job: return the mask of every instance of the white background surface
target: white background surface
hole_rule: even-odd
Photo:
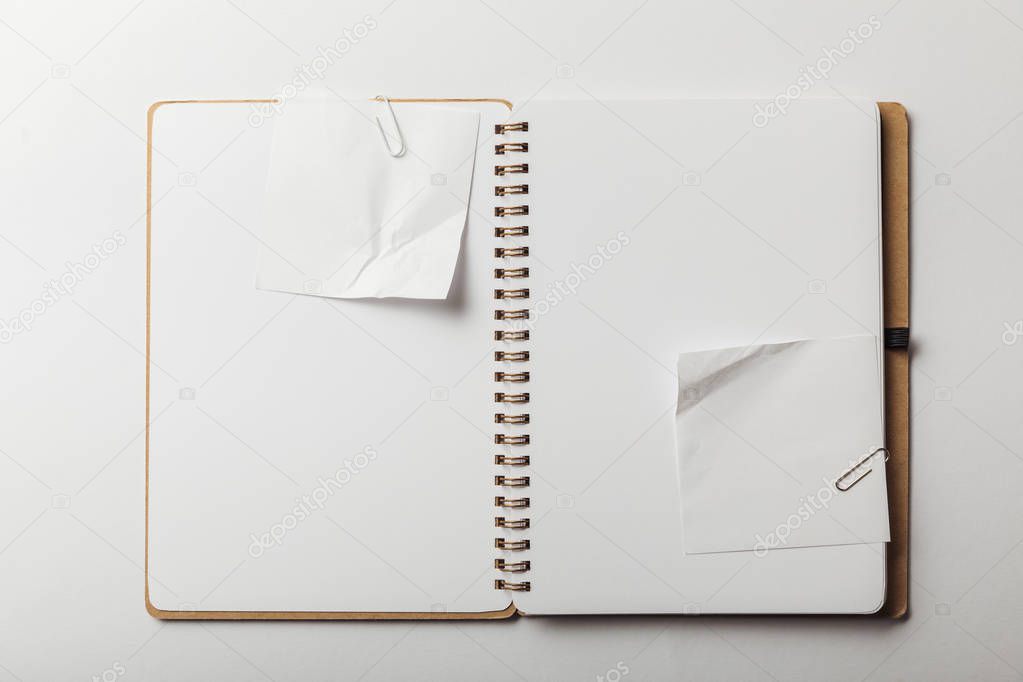
[[[0,319],[10,320],[40,296],[43,286],[118,230],[128,241],[0,350],[0,679],[136,679],[594,679],[627,666],[627,679],[1017,679],[1023,676],[1023,585],[1023,513],[1022,338],[1004,332],[1022,317],[1020,158],[1023,146],[1023,8],[1019,1],[743,2],[504,3],[458,2],[178,2],[0,3],[0,216]],[[509,623],[245,624],[163,623],[150,618],[142,607],[143,513],[144,179],[146,107],[159,98],[272,96],[324,47],[369,15],[377,26],[326,72],[323,81],[346,94],[502,96],[521,102],[541,90],[549,96],[775,96],[873,13],[882,25],[809,94],[899,100],[910,109],[913,151],[913,468],[912,617],[905,623],[849,619],[655,618],[520,619]],[[202,183],[203,167],[183,170]]]

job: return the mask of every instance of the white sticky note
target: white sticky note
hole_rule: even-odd
[[[845,493],[837,490],[834,483],[844,472],[883,443],[883,406],[878,367],[877,338],[871,335],[830,339],[808,340],[679,354],[678,362],[679,390],[675,422],[686,553],[720,552],[882,542],[890,540],[883,452],[875,456],[857,472],[872,471]]]
[[[288,102],[273,122],[274,128],[256,278],[257,288],[338,298],[446,298],[457,262],[467,215],[479,125],[479,113],[431,104],[393,104],[408,150],[400,159],[391,157],[375,121],[378,116],[389,135],[397,134],[386,105],[380,102],[347,102],[331,97],[312,97]],[[391,139],[391,148],[398,149],[397,139]]]

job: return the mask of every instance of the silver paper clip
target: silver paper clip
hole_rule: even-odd
[[[847,483],[846,479],[862,468],[866,463],[879,453],[884,453],[884,461],[888,461],[889,457],[889,453],[886,448],[882,447],[876,449],[864,457],[840,475],[836,480],[834,484],[838,491],[844,492],[849,490],[873,471],[873,468],[868,469]]]
[[[406,153],[407,149],[404,137],[397,120],[389,98],[381,95],[377,95],[376,99],[385,103],[389,111],[392,122],[397,135],[400,146],[397,152],[392,150],[389,138],[383,127],[379,117],[376,117],[376,122],[389,155],[395,158],[400,158]]]

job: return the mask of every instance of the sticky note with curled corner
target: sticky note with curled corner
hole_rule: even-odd
[[[884,445],[877,336],[853,336],[829,339],[813,339],[684,353],[678,356],[679,387],[676,414],[676,437],[685,551],[691,553],[780,550],[785,548],[882,542],[890,540],[884,457],[863,458]],[[871,471],[844,493],[834,484],[854,464],[858,475]]]

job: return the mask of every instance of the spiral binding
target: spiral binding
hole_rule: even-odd
[[[495,310],[495,320],[510,320],[529,319],[529,309],[517,309],[515,310]],[[505,298],[503,294],[499,296],[495,295],[496,298]]]
[[[514,362],[527,361],[530,359],[530,351],[495,351],[495,361],[499,362],[502,361],[510,361]]]
[[[513,152],[521,152],[523,153],[528,152],[528,143],[524,142],[513,142],[511,143],[502,143],[495,145],[495,154],[500,155]]]
[[[524,299],[529,297],[529,288],[522,288],[520,289],[495,289],[494,294],[495,299]]]
[[[495,167],[495,175],[500,176],[515,174],[528,173],[529,167],[527,163],[519,164],[497,165]]]
[[[524,383],[530,381],[530,375],[528,371],[522,372],[511,372],[497,371],[495,374],[495,382],[501,382]]]
[[[519,205],[517,206],[505,206],[495,207],[494,214],[497,217],[519,216],[528,215],[529,213],[529,205]]]
[[[517,226],[513,227],[495,227],[495,237],[529,236],[529,230],[528,226]]]
[[[531,477],[520,472],[531,463],[529,455],[507,452],[494,455],[494,462],[501,472],[494,475],[494,485],[503,492],[528,489]],[[494,548],[504,553],[517,553],[514,559],[503,556],[494,559],[494,570],[511,574],[524,574],[531,570],[531,562],[527,559],[520,559],[521,553],[530,549],[530,540],[516,537],[495,537]],[[529,424],[531,415],[526,412],[509,413],[499,409],[494,414],[495,424],[509,426],[513,432],[494,434],[494,443],[512,450],[530,445],[530,435],[513,431]],[[494,280],[524,280],[530,278],[529,266],[512,266],[510,259],[529,257],[530,251],[528,245],[503,245],[494,247],[494,257],[502,261],[502,267],[494,268]],[[506,363],[529,363],[530,350],[501,349],[494,352],[494,360],[501,368],[494,371],[494,382],[500,384],[527,384],[530,380],[530,371],[508,371]],[[499,494],[494,497],[495,508],[512,511],[527,510],[530,505],[530,497]],[[494,197],[513,197],[517,199],[529,194],[529,184],[525,182],[506,182],[495,184]],[[530,288],[521,286],[494,288],[494,301],[521,301],[530,298]],[[529,164],[511,157],[510,162],[494,166],[494,175],[499,178],[529,174]],[[530,403],[529,391],[513,392],[494,392],[494,401],[496,405],[519,406]],[[498,156],[514,156],[528,152],[528,142],[514,139],[495,144],[494,153]],[[495,527],[512,533],[529,529],[530,518],[495,516]],[[531,319],[528,308],[500,307],[494,311],[494,320],[512,322]],[[494,335],[495,341],[512,343],[529,341],[529,329],[497,329]],[[529,215],[529,205],[522,203],[495,206],[494,215],[497,219]],[[529,236],[528,225],[494,226],[494,236],[498,239]],[[530,591],[531,581],[495,579],[495,589],[511,591]],[[498,135],[526,133],[529,129],[528,122],[495,124],[494,133]]]
[[[499,247],[495,248],[495,258],[516,257],[525,257],[529,255],[529,246],[524,246],[520,247]]]
[[[520,341],[529,340],[529,330],[495,330],[495,340],[500,341]],[[495,316],[496,319],[502,319]]]

